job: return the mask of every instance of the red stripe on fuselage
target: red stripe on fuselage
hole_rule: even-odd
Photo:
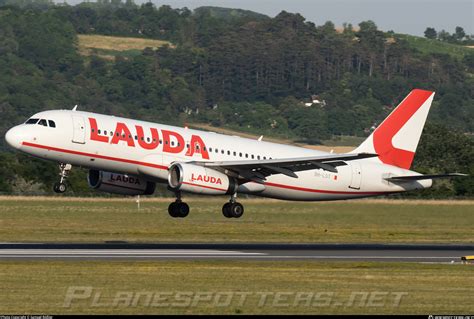
[[[70,154],[90,157],[132,164],[153,167],[159,169],[167,170],[169,168],[167,166],[159,165],[150,163],[107,156],[71,150],[59,148],[26,142],[23,142],[22,145],[32,147],[43,149]],[[379,195],[393,193],[395,192],[352,192],[336,191],[313,189],[294,186],[280,184],[267,182],[263,184],[265,185],[275,187],[288,189],[296,191],[300,191],[316,193],[335,194],[358,195]],[[206,186],[188,183],[193,186],[205,187],[221,191],[228,191],[222,189]]]
[[[265,182],[264,185],[275,187],[288,189],[298,191],[310,192],[315,193],[335,194],[360,195],[379,195],[391,193],[392,192],[349,192],[339,191],[323,190],[306,188],[294,186],[280,184],[268,182]]]
[[[210,189],[215,190],[226,192],[228,191],[225,189],[218,188],[209,186],[201,185],[188,182],[182,182],[182,184],[184,184],[192,186],[201,187]]]
[[[138,165],[151,167],[164,170],[166,170],[169,168],[167,166],[159,165],[151,163],[143,162],[139,161],[120,158],[102,155],[71,150],[42,145],[28,142],[23,142],[22,145],[27,146],[43,149],[59,152],[89,157],[114,161]]]

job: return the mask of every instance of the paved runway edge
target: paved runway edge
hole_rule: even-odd
[[[136,250],[143,249],[187,249],[248,250],[408,250],[432,250],[430,251],[442,250],[457,251],[474,250],[474,244],[397,244],[375,243],[373,244],[361,243],[146,243],[124,242],[106,242],[84,243],[65,243],[48,242],[44,243],[0,243],[0,249],[132,249]]]

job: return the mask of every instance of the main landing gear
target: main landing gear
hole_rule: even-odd
[[[183,218],[188,216],[190,210],[189,205],[182,201],[180,192],[175,192],[176,196],[175,202],[171,203],[168,208],[169,215],[174,218]],[[232,195],[230,201],[222,206],[222,211],[223,215],[228,218],[239,218],[243,215],[244,211],[244,206],[236,201],[236,195]]]
[[[236,199],[236,194],[234,194],[233,196],[232,194],[230,201],[227,203],[223,205],[222,210],[223,215],[227,218],[239,218],[243,215],[244,211],[244,209],[243,205],[237,202]]]
[[[182,218],[186,217],[189,213],[190,210],[188,205],[184,202],[183,203],[181,199],[181,195],[178,191],[176,194],[176,201],[170,204],[168,208],[169,215],[174,218]]]
[[[64,193],[67,189],[66,183],[65,182],[67,177],[69,173],[72,168],[72,164],[68,164],[60,163],[59,167],[60,171],[59,176],[61,177],[60,178],[59,182],[55,183],[53,187],[54,192],[59,193]]]

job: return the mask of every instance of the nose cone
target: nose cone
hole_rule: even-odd
[[[20,128],[17,126],[16,126],[7,131],[5,138],[6,142],[12,147],[16,149],[19,149],[21,145],[22,141],[21,135],[22,136],[21,132],[21,128]]]

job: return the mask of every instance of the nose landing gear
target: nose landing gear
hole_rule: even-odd
[[[72,164],[68,164],[60,163],[59,167],[60,171],[59,176],[61,177],[60,178],[59,182],[55,183],[53,187],[53,191],[57,193],[63,193],[67,190],[67,186],[65,182],[67,177],[69,173],[72,168]]]

